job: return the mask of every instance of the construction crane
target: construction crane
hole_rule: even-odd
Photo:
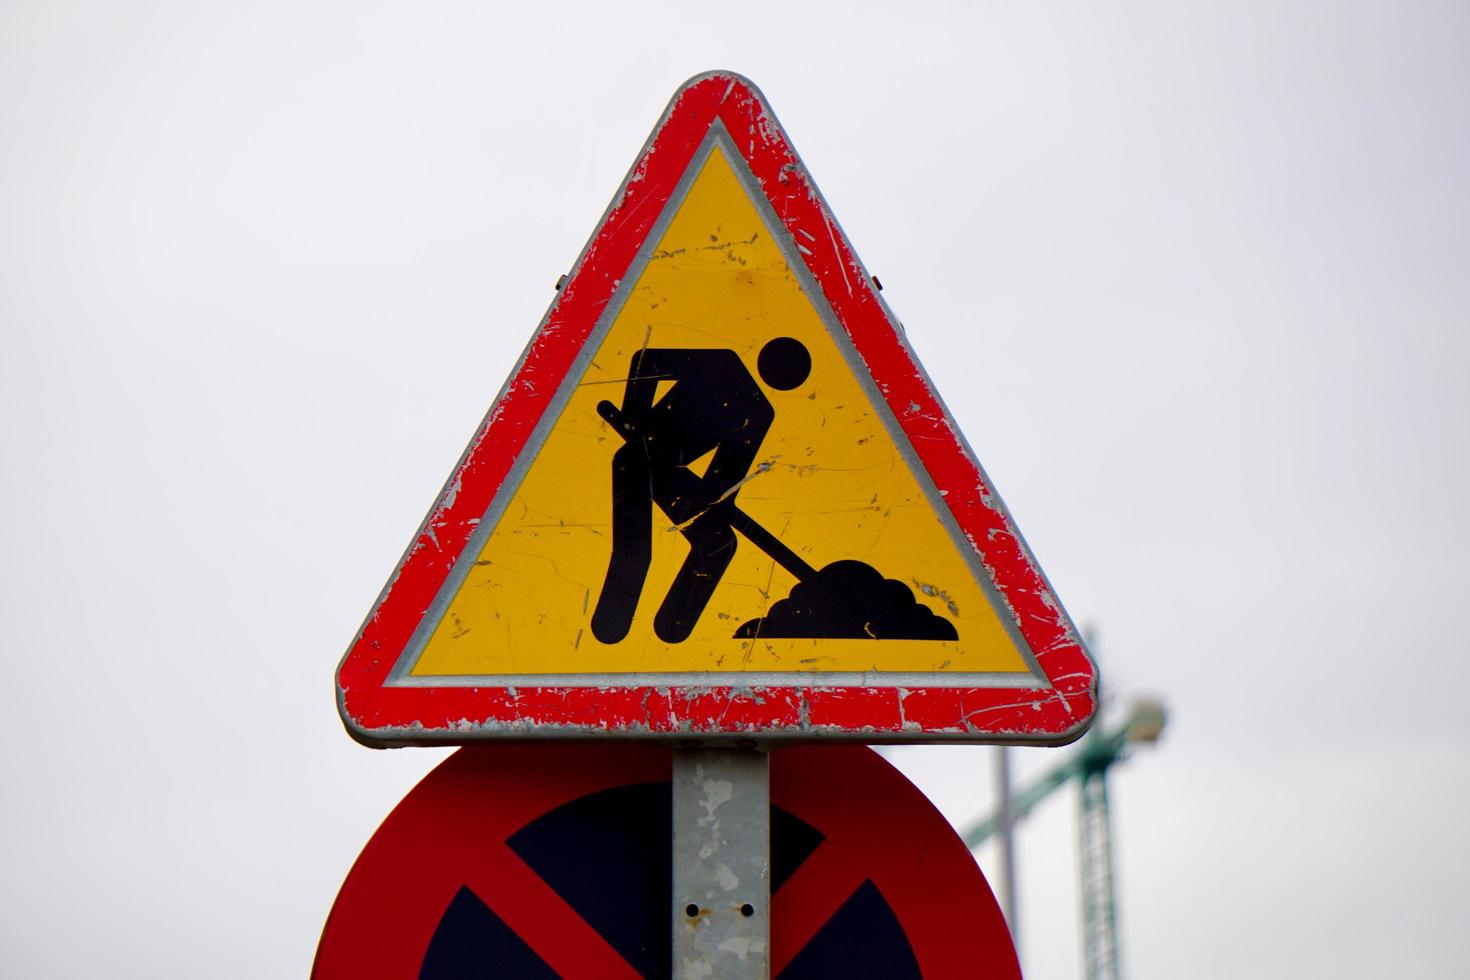
[[[972,850],[997,832],[1007,831],[1059,787],[1075,779],[1080,789],[1080,852],[1083,925],[1083,960],[1086,980],[1121,980],[1119,963],[1111,850],[1111,832],[1106,775],[1110,767],[1125,758],[1128,745],[1157,743],[1167,721],[1163,704],[1152,700],[1134,701],[1123,720],[1110,728],[1096,723],[1070,757],[1016,792],[997,812],[977,821],[961,832],[965,842]],[[1014,894],[1008,895],[1007,904],[1015,905]]]

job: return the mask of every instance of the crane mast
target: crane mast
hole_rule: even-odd
[[[1083,738],[1079,751],[1025,785],[1010,797],[1008,813],[994,813],[974,822],[960,833],[972,850],[993,835],[1025,818],[1037,805],[1059,787],[1075,780],[1079,787],[1079,849],[1083,963],[1086,980],[1121,980],[1112,854],[1112,836],[1106,775],[1111,766],[1125,759],[1128,745],[1157,742],[1166,722],[1165,708],[1156,701],[1143,700],[1133,703],[1123,721],[1110,729],[1099,723]],[[1017,900],[1012,890],[1007,902],[1013,906]]]
[[[1092,770],[1084,769],[1080,778],[1080,849],[1084,976],[1089,980],[1120,980],[1111,849],[1111,827],[1105,766]]]

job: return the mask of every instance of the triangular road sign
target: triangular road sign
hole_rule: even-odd
[[[743,77],[721,72],[696,77],[679,90],[338,670],[339,705],[350,732],[373,745],[602,734],[630,737],[1006,741],[1065,741],[1082,732],[1094,712],[1095,672],[1073,627],[760,93]]]

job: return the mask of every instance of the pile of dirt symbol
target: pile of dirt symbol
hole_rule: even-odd
[[[787,598],[775,602],[765,616],[745,622],[736,630],[735,638],[824,638],[957,640],[955,626],[917,601],[911,589],[899,580],[887,579],[872,566],[856,560],[841,560],[829,564],[797,584]]]

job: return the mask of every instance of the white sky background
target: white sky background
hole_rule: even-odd
[[[1463,4],[1318,3],[724,6],[410,4],[1,4],[0,16],[0,659],[9,747],[0,759],[0,974],[20,977],[303,976],[337,887],[370,832],[442,751],[369,752],[342,733],[330,687],[337,661],[677,84],[702,69],[735,68],[761,85],[1076,620],[1095,625],[1110,695],[1160,694],[1173,712],[1163,744],[1116,771],[1113,789],[1124,963],[1132,977],[1463,977],[1470,973],[1470,779],[1466,652],[1470,373],[1470,9]],[[1072,791],[1044,806],[1021,835],[1022,951],[1032,978],[1079,975]],[[989,805],[989,749],[907,748],[889,753],[955,820]],[[1051,765],[1067,749],[1020,752],[1022,775]]]

